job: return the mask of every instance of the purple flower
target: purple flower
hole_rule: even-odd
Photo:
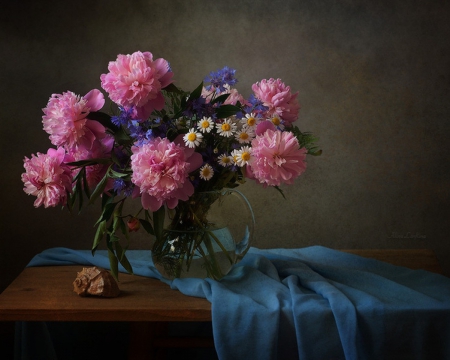
[[[119,179],[114,179],[113,188],[113,189],[119,196],[122,191],[124,195],[128,197],[132,195],[134,187],[134,186],[131,182],[127,182],[122,179],[118,178]]]
[[[270,108],[264,105],[263,104],[262,100],[258,99],[254,94],[251,94],[248,100],[248,105],[243,109],[248,113],[254,112],[259,114],[262,113],[266,113],[269,109]]]
[[[237,82],[237,80],[234,76],[236,70],[225,66],[224,68],[210,73],[209,76],[205,77],[204,81],[212,85],[205,86],[208,91],[212,88],[216,88],[215,89],[217,93],[225,91],[226,89],[225,85],[228,85],[230,87],[234,86]]]
[[[111,118],[111,122],[115,125],[119,127],[123,125],[123,126],[127,126],[129,122],[133,120],[134,110],[133,106],[127,109],[123,107],[119,107],[120,111],[119,115],[117,116],[112,116]]]

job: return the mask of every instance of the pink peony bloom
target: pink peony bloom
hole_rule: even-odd
[[[183,142],[183,135],[179,135],[173,143],[166,139],[157,138],[139,147],[135,146],[132,148],[131,165],[133,173],[131,181],[140,188],[141,200],[143,207],[152,211],[158,210],[165,202],[169,208],[173,208],[177,205],[179,200],[186,201],[194,192],[194,188],[188,178],[190,172],[197,169],[202,163],[202,157],[192,149],[185,146]]]
[[[306,168],[305,157],[306,159],[306,148],[300,148],[297,138],[290,132],[284,132],[268,129],[261,135],[256,137],[252,142],[252,157],[247,167],[248,173],[250,178],[254,178],[266,186],[278,186],[282,183],[288,184],[292,184],[295,178],[302,174]]]
[[[50,136],[50,140],[54,146],[65,146],[67,149],[80,144],[85,147],[89,147],[97,137],[101,137],[105,132],[105,128],[99,122],[87,119],[89,112],[100,110],[103,106],[105,101],[102,93],[95,88],[83,97],[81,97],[69,91],[62,94],[53,94],[48,103],[46,108],[44,108],[43,125],[44,129]]]
[[[272,78],[268,80],[265,79],[252,85],[252,89],[256,97],[264,103],[262,104],[269,108],[268,115],[275,113],[277,113],[285,123],[285,125],[290,126],[293,122],[297,120],[300,106],[296,98],[297,98],[298,93],[292,94],[289,86],[287,86],[279,79],[275,80]]]
[[[33,154],[31,159],[25,157],[24,162],[24,167],[26,172],[20,176],[24,184],[24,191],[29,195],[37,196],[33,206],[38,207],[42,205],[46,208],[50,206],[54,207],[59,204],[65,205],[67,198],[67,192],[71,192],[72,186],[72,172],[68,165],[64,164],[65,154],[65,150],[61,147],[57,149],[48,149],[47,154],[37,153],[37,157]]]
[[[111,151],[114,143],[114,137],[105,133],[104,137],[96,138],[90,147],[78,146],[70,149],[67,156],[72,161],[76,161],[100,158],[110,158]],[[86,178],[89,189],[94,189],[104,176],[105,175],[109,165],[105,164],[98,164],[94,165],[86,166]],[[76,175],[77,171],[74,175]]]
[[[161,58],[153,60],[153,55],[149,52],[143,52],[138,51],[130,55],[118,55],[117,60],[108,64],[109,74],[102,74],[100,78],[102,86],[109,94],[112,101],[126,108],[136,107],[138,112],[138,116],[144,119],[148,118],[153,110],[161,110],[164,106],[164,98],[160,90],[172,83],[173,74],[170,70],[168,62]]]

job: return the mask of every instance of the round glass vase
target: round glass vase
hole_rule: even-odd
[[[163,277],[168,279],[192,277],[197,278],[204,278],[208,277],[218,280],[228,273],[233,265],[239,262],[250,248],[255,222],[253,212],[250,204],[243,194],[236,190],[230,189],[221,189],[223,190],[194,193],[188,201],[182,201],[173,209],[165,209],[164,224],[161,230],[155,229],[156,238],[152,250],[152,256],[154,264]]]

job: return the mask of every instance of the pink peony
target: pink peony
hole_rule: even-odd
[[[34,203],[35,208],[43,204],[45,208],[50,206],[54,207],[59,204],[65,205],[67,198],[67,192],[71,192],[72,186],[72,172],[68,165],[64,164],[65,154],[65,150],[61,147],[57,149],[48,149],[47,154],[37,153],[37,157],[33,154],[31,159],[25,157],[24,162],[24,167],[26,172],[20,176],[24,184],[24,190],[26,194],[38,196]]]
[[[76,161],[100,158],[110,158],[111,151],[114,143],[114,137],[106,133],[105,136],[100,138],[96,138],[90,147],[78,146],[69,150],[67,158],[70,157],[70,161]],[[94,189],[95,187],[105,175],[109,165],[105,164],[96,164],[94,165],[86,166],[86,178],[89,189]]]
[[[187,200],[194,192],[194,188],[188,178],[189,173],[202,165],[202,157],[192,149],[185,146],[182,139],[183,135],[179,135],[173,143],[166,139],[156,138],[149,142],[140,146],[136,146],[132,147],[131,166],[133,173],[131,181],[140,188],[141,198],[143,207],[152,211],[158,210],[162,205],[165,202],[169,208],[173,208],[177,205],[179,200]]]
[[[292,184],[295,178],[302,174],[306,168],[305,157],[306,159],[306,148],[300,148],[297,138],[290,132],[284,132],[268,129],[263,134],[256,137],[252,142],[252,157],[247,168],[249,177],[254,178],[266,186],[279,186],[281,183]]]
[[[297,120],[300,106],[296,98],[297,98],[298,93],[292,94],[289,86],[287,86],[279,79],[275,80],[272,78],[268,80],[265,79],[252,85],[252,89],[256,97],[264,103],[262,104],[269,108],[268,115],[276,113],[284,120],[285,125],[290,126],[293,122]]]
[[[44,130],[50,135],[50,139],[53,145],[58,146],[63,146],[68,149],[77,145],[81,145],[85,147],[90,147],[95,139],[105,133],[105,128],[99,122],[87,119],[88,112],[100,110],[103,106],[105,101],[102,93],[95,88],[83,97],[81,97],[69,91],[62,94],[53,94],[48,103],[46,108],[43,109],[44,114],[43,119]]]
[[[153,110],[161,110],[164,106],[164,98],[160,90],[172,83],[173,74],[170,70],[168,62],[161,58],[153,60],[153,55],[149,52],[143,52],[138,51],[130,55],[118,55],[116,61],[108,63],[109,74],[102,74],[100,78],[102,86],[109,94],[112,101],[126,108],[137,107],[139,117],[146,118],[150,115]]]

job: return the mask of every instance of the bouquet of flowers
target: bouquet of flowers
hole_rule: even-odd
[[[120,55],[108,65],[109,72],[100,76],[101,86],[108,94],[114,108],[108,114],[102,111],[105,101],[103,93],[95,88],[82,97],[70,91],[52,95],[43,111],[42,124],[54,147],[25,159],[22,179],[26,194],[37,196],[34,207],[65,206],[72,210],[78,204],[80,211],[87,198],[89,204],[100,198],[102,209],[92,247],[93,253],[105,238],[112,272],[117,278],[119,262],[131,273],[132,269],[126,255],[127,246],[121,245],[121,240],[140,227],[156,238],[153,250],[162,263],[165,258],[164,267],[178,276],[176,264],[182,260],[189,262],[198,253],[204,256],[204,233],[196,239],[179,237],[168,242],[163,223],[166,211],[175,211],[173,225],[184,231],[207,227],[207,212],[216,197],[211,196],[199,206],[198,199],[199,194],[236,187],[249,179],[265,187],[279,188],[280,184],[290,184],[306,169],[305,154],[319,155],[314,136],[300,131],[296,125],[300,107],[295,93],[279,79],[264,79],[252,85],[253,94],[246,100],[236,89],[235,70],[225,67],[209,74],[195,90],[187,93],[173,84],[173,73],[168,62],[163,58],[154,59],[151,52],[137,52],[130,55]],[[137,214],[123,214],[124,202],[131,198],[140,200],[142,206]],[[209,274],[219,278],[210,269]]]

